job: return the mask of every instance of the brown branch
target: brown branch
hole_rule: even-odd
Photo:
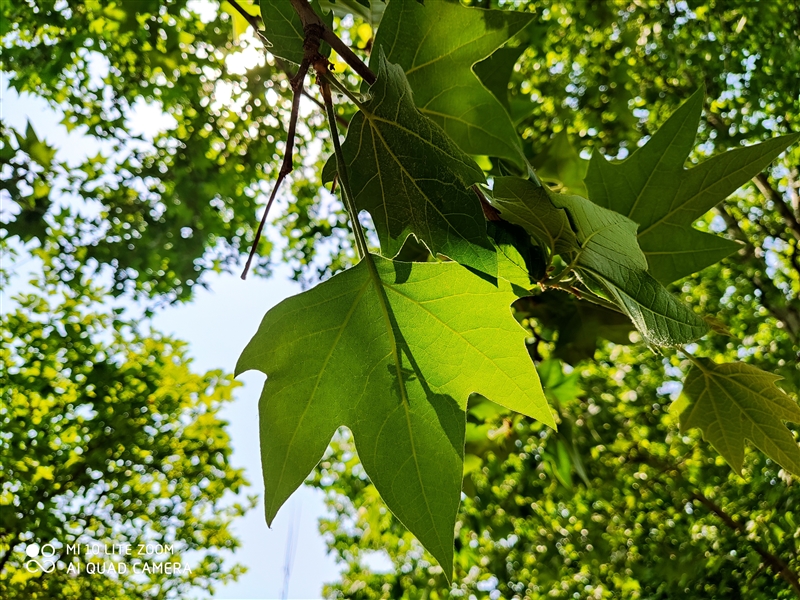
[[[783,559],[763,547],[753,540],[743,536],[743,540],[781,577],[791,586],[796,595],[800,598],[800,581],[797,575]],[[660,470],[655,476],[647,479],[651,485],[663,475],[671,471],[686,485],[692,488],[695,487],[685,476],[680,467],[680,463],[676,464],[652,454],[637,444],[633,444],[638,456],[628,456],[631,460],[649,465]],[[746,534],[746,529],[721,507],[700,491],[692,490],[689,497],[698,501],[717,517],[732,531],[737,535]],[[661,484],[670,490],[673,485],[661,480]]]
[[[249,24],[253,29],[255,33],[265,46],[265,49],[271,45],[265,35],[261,32],[259,27],[260,23],[259,17],[250,14],[235,0],[226,0],[241,16],[247,20]],[[280,57],[273,55],[277,66],[292,80],[292,76],[290,66]],[[323,103],[312,95],[304,88],[301,88],[301,94],[316,104],[320,109],[324,111],[325,107]],[[348,126],[349,122],[341,116],[337,116],[337,122],[344,127]]]
[[[763,548],[753,540],[747,539],[749,544],[764,560],[777,573],[791,586],[797,596],[800,597],[800,582],[797,575],[783,559]],[[737,533],[745,533],[743,526],[737,522],[718,505],[699,491],[693,491],[692,498],[698,501],[711,511],[715,515],[726,524],[729,528]]]
[[[763,300],[762,304],[776,319],[783,323],[787,333],[795,344],[800,338],[800,312],[786,305],[787,301],[782,291],[768,278],[762,278],[757,271],[753,273],[752,280],[753,285],[761,292]],[[747,257],[758,261],[765,272],[766,264],[756,254],[756,248],[741,228],[737,220],[722,203],[717,209],[734,237],[741,241],[745,244],[740,253]]]
[[[800,242],[800,223],[791,207],[786,203],[780,193],[770,184],[767,176],[762,172],[752,179],[756,186],[759,190],[775,207],[786,223],[789,229],[795,238]]]
[[[327,27],[321,19],[314,11],[307,0],[291,0],[292,6],[300,17],[303,24],[304,28],[310,25],[318,26],[322,28],[321,38],[330,45],[333,50],[370,85],[374,84],[376,80],[376,76],[366,64],[331,30]]]
[[[290,81],[294,94],[287,138],[282,165],[263,214],[258,228],[247,261],[240,277],[245,280],[257,249],[268,214],[281,184],[286,177],[293,169],[292,159],[299,109],[299,105],[305,77],[312,61],[305,57],[295,77]]]

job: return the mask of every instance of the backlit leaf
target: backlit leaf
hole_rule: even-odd
[[[402,67],[414,92],[414,100],[421,111],[439,124],[462,150],[470,154],[504,157],[523,167],[524,159],[515,129],[504,106],[477,78],[471,67],[491,55],[531,21],[533,14],[501,10],[488,10],[465,7],[455,0],[439,0],[422,4],[414,0],[392,0],[385,11],[375,41],[375,48],[383,48],[388,59]]]
[[[479,393],[497,403],[553,426],[554,421],[524,343],[527,334],[512,317],[510,305],[517,297],[510,291],[505,291],[453,263],[402,263],[370,256],[357,265],[310,290],[286,300],[267,313],[259,329],[237,363],[237,374],[255,368],[268,375],[260,402],[262,465],[265,481],[265,506],[268,523],[320,460],[335,430],[342,425],[351,428],[362,464],[389,508],[442,564],[448,577],[452,572],[453,534],[461,487],[466,405],[470,393]]]
[[[494,179],[494,185],[491,191],[491,202],[499,211],[504,220],[522,227],[545,248],[552,254],[566,253],[577,249],[578,245],[565,211],[554,206],[546,189],[534,182],[514,177],[499,177]]]
[[[697,364],[693,365],[684,383],[684,393],[692,403],[680,414],[680,425],[682,432],[697,426],[702,430],[704,439],[710,443],[737,472],[741,472],[744,458],[744,445],[746,438],[785,469],[796,475],[800,475],[800,450],[796,441],[783,422],[788,421],[800,423],[800,405],[774,384],[782,377],[761,370],[751,365],[739,362],[719,364],[701,357]]]
[[[303,58],[304,52],[303,48],[304,36],[302,23],[289,0],[263,0],[260,2],[261,8],[261,14],[264,25],[264,34],[272,45],[268,48],[269,52],[276,56],[290,61],[296,64],[300,64]],[[311,6],[328,26],[332,26],[333,20],[333,13],[320,11],[317,2],[310,0]],[[320,47],[320,52],[327,57],[330,53],[330,47],[324,43]]]
[[[623,161],[612,163],[596,152],[592,156],[585,182],[589,190],[589,197],[594,203],[621,213],[639,224],[639,243],[648,260],[650,273],[661,282],[668,283],[709,266],[735,251],[739,246],[736,242],[694,230],[691,224],[757,174],[798,138],[798,134],[777,137],[762,143],[729,151],[705,161],[691,169],[685,169],[684,165],[693,147],[703,103],[703,91],[699,90],[677,110],[648,142]]]
[[[478,198],[468,186],[484,180],[483,173],[473,160],[456,146],[438,125],[419,112],[412,99],[412,92],[400,66],[391,65],[379,50],[373,60],[378,80],[370,89],[371,97],[351,121],[346,139],[342,147],[356,204],[371,214],[381,245],[382,254],[389,257],[395,256],[409,235],[413,234],[427,245],[434,254],[440,254],[494,276],[497,271],[497,261],[493,247],[487,235],[485,218]],[[328,161],[329,173],[334,161]]]
[[[571,259],[587,285],[613,301],[628,315],[647,343],[659,346],[674,346],[694,341],[707,333],[708,327],[703,319],[683,304],[646,271],[647,262],[637,243],[635,223],[618,213],[598,206],[586,199],[576,195],[550,194],[553,205],[566,210],[581,248]],[[592,287],[599,284],[601,290]]]

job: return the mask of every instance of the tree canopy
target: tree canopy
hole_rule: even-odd
[[[270,230],[284,235],[260,238],[255,273],[266,276],[274,262],[287,259],[306,284],[324,282],[270,311],[236,367],[267,373],[260,409],[268,521],[303,479],[325,491],[333,515],[320,526],[346,570],[325,592],[334,597],[788,597],[799,594],[795,478],[800,472],[797,436],[800,345],[800,150],[795,142],[800,108],[800,53],[795,2],[580,2],[360,0],[225,3],[202,13],[197,3],[66,3],[3,6],[3,59],[10,86],[60,106],[66,126],[107,142],[109,151],[76,165],[61,161],[36,129],[2,131],[3,188],[14,204],[3,225],[5,247],[37,255],[48,278],[71,298],[89,277],[107,277],[114,294],[132,296],[154,310],[161,301],[187,301],[208,271],[233,270],[256,237],[256,215],[295,145],[291,192]],[[149,103],[171,117],[168,126],[151,140],[130,132],[132,115]],[[388,573],[369,570],[369,555],[377,550],[392,562]],[[60,322],[71,318],[62,310],[41,308]],[[160,343],[138,334],[124,344]],[[311,69],[317,83],[302,83]],[[25,306],[48,306],[31,297]]]

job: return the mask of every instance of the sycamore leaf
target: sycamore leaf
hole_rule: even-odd
[[[497,274],[497,258],[486,232],[486,221],[478,198],[468,186],[485,180],[483,173],[474,161],[454,144],[439,126],[419,112],[413,102],[411,90],[401,68],[388,62],[379,49],[373,56],[377,80],[370,90],[371,97],[351,121],[342,149],[350,177],[350,182],[357,208],[370,212],[380,241],[382,254],[391,257],[397,254],[408,236],[412,234],[425,243],[434,254],[440,254],[493,276]],[[328,161],[327,178],[336,161]]]
[[[269,311],[237,363],[236,374],[255,368],[268,375],[260,402],[260,428],[267,522],[271,522],[281,505],[303,481],[321,458],[335,430],[342,425],[351,429],[362,464],[389,508],[442,565],[448,578],[452,572],[453,535],[462,481],[466,403],[470,393],[479,393],[499,404],[554,426],[554,421],[525,345],[526,332],[514,319],[509,306],[517,297],[509,290],[503,290],[454,263],[402,263],[370,255],[358,265],[301,294],[287,299]]]
[[[496,207],[504,220],[522,227],[540,244],[552,254],[560,254],[577,250],[578,242],[568,220],[566,212],[554,206],[546,189],[534,182],[514,177],[496,177],[494,183],[490,198],[492,205]]]
[[[639,243],[648,260],[650,273],[661,282],[668,283],[709,266],[735,251],[739,246],[736,242],[695,230],[691,224],[761,171],[800,135],[796,134],[779,137],[760,144],[728,151],[687,170],[683,167],[693,147],[703,103],[703,91],[699,90],[677,110],[648,142],[623,161],[612,164],[597,152],[593,154],[585,181],[591,201],[622,214],[639,224]]]
[[[717,364],[708,359],[700,358],[692,367],[684,383],[684,393],[691,403],[680,413],[680,427],[682,432],[697,426],[702,430],[703,436],[725,459],[735,471],[741,473],[743,464],[745,438],[749,440],[783,468],[796,475],[800,475],[800,448],[791,433],[784,425],[784,421],[800,423],[800,406],[779,388],[774,383],[782,378],[744,363],[731,363]]]
[[[497,207],[504,219],[521,226],[544,246],[549,247],[569,261],[590,289],[617,304],[629,317],[648,343],[661,346],[681,345],[702,337],[709,329],[704,321],[680,302],[652,277],[647,272],[647,261],[637,243],[635,223],[618,213],[598,206],[581,196],[557,194],[531,181],[510,177],[496,178],[492,192],[492,204]]]
[[[300,18],[288,0],[266,0],[260,2],[261,8],[261,15],[264,25],[264,34],[272,45],[268,49],[271,54],[299,65],[302,61],[304,54],[303,44],[305,36]],[[332,27],[333,21],[333,13],[320,11],[316,1],[310,0],[310,4],[328,27]],[[324,43],[320,47],[320,52],[325,56],[330,55],[330,47]]]
[[[555,206],[566,210],[581,248],[570,259],[586,284],[597,291],[596,285],[600,287],[600,295],[607,295],[628,315],[647,343],[659,346],[676,346],[696,340],[708,332],[708,327],[703,319],[683,304],[647,272],[647,262],[637,242],[636,233],[637,225],[629,219],[613,211],[601,207],[579,196],[550,193],[550,198]]]
[[[41,140],[29,120],[28,121],[24,138],[18,131],[13,130],[20,149],[29,155],[32,160],[42,166],[46,169],[50,169],[57,153],[56,148],[47,144],[46,141]]]
[[[364,21],[373,30],[378,27],[386,7],[386,0],[378,0],[371,2],[368,0],[318,0],[323,12],[330,11],[338,17],[343,18],[348,15],[352,15]]]
[[[375,48],[382,47],[388,59],[402,67],[414,92],[414,100],[422,112],[436,121],[462,150],[470,154],[495,156],[509,159],[522,167],[525,161],[513,123],[503,105],[477,78],[471,67],[491,55],[531,21],[533,14],[499,10],[488,10],[464,7],[456,0],[439,0],[422,4],[414,0],[391,0],[384,14],[375,41]]]
[[[629,317],[648,344],[659,346],[678,346],[698,339],[708,333],[709,328],[705,321],[681,302],[645,271],[622,269],[618,272],[622,279],[615,281],[584,269],[582,274],[590,279],[589,286],[600,283],[601,289],[607,290],[607,294]]]

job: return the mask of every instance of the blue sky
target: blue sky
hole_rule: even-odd
[[[243,542],[234,559],[248,567],[248,572],[237,582],[219,589],[214,597],[219,600],[280,598],[284,583],[284,569],[289,532],[292,525],[296,532],[295,553],[288,591],[288,598],[319,598],[323,583],[337,579],[338,569],[332,557],[326,554],[323,541],[317,529],[317,520],[325,511],[321,492],[303,487],[294,494],[279,513],[271,529],[266,527],[261,504],[235,524],[235,531]],[[270,280],[253,278],[243,281],[236,275],[221,275],[208,278],[209,290],[198,290],[193,302],[163,309],[153,318],[156,329],[188,342],[194,368],[197,372],[217,368],[232,372],[239,354],[256,329],[265,312],[288,296],[300,292],[299,285],[289,280],[289,269],[279,269]],[[75,131],[69,134],[60,123],[61,116],[40,99],[27,96],[20,97],[2,85],[2,118],[5,123],[23,130],[29,120],[40,137],[59,149],[58,159],[75,164],[88,155],[95,155],[102,148],[96,141]],[[235,400],[222,414],[230,423],[234,466],[244,467],[252,487],[246,493],[263,495],[258,438],[257,404],[264,376],[255,372],[239,376],[244,385],[236,390]],[[159,123],[158,110],[143,107],[132,121],[132,126],[150,134]],[[10,309],[10,298],[22,288],[24,277],[18,277],[3,294],[4,311]]]

